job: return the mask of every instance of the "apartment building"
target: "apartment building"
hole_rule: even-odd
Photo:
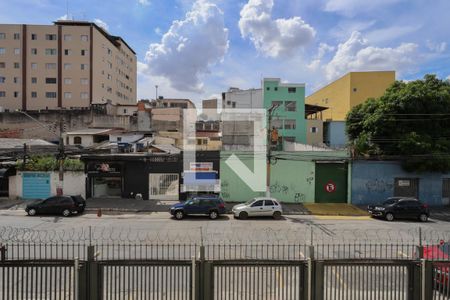
[[[9,25],[0,24],[0,109],[7,110],[35,110],[69,108],[86,108],[93,104],[100,104],[109,101],[114,104],[136,104],[136,86],[137,64],[136,54],[133,50],[121,37],[113,36],[94,23],[81,21],[57,21],[52,25]]]

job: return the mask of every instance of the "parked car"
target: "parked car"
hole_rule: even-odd
[[[84,212],[86,205],[85,199],[81,196],[77,195],[78,196],[56,196],[50,197],[44,200],[40,199],[33,201],[26,206],[25,210],[29,216],[33,216],[39,214],[61,214],[66,217],[67,217],[73,214],[80,214]]]
[[[194,197],[184,202],[173,205],[170,209],[170,213],[178,220],[180,220],[189,215],[208,215],[210,219],[217,219],[221,215],[226,213],[225,205],[223,200],[219,197],[215,196],[197,196],[199,197]]]
[[[427,204],[424,204],[414,198],[402,197],[391,197],[384,202],[380,205],[368,205],[368,211],[371,216],[383,218],[389,221],[402,218],[407,219],[418,219],[423,222],[427,221],[429,217],[429,209]]]
[[[440,241],[440,245],[431,245],[423,247],[423,259],[434,261],[435,270],[433,273],[433,286],[438,289],[445,292],[450,291],[450,280],[449,282],[450,274],[450,261],[449,263],[450,255],[450,242]]]
[[[248,217],[259,216],[271,216],[275,219],[280,219],[282,215],[282,208],[277,199],[273,198],[259,197],[251,200],[245,203],[236,205],[232,208],[232,212],[235,218],[244,219]]]

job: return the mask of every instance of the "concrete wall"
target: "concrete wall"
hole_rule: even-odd
[[[141,139],[145,136],[143,134],[135,133],[125,133],[125,132],[121,134],[120,133],[114,134],[110,134],[109,139],[110,142],[127,143],[133,143],[140,139]],[[118,141],[119,136],[121,139],[121,141]]]
[[[86,176],[84,172],[72,172],[68,171],[64,173],[64,180],[63,191],[65,195],[81,195],[86,198],[85,186],[85,182]],[[23,188],[22,187],[22,173],[26,172],[17,172],[17,175],[9,177],[9,198],[16,199],[22,197]],[[56,190],[58,186],[59,182],[59,176],[58,172],[50,172],[50,191],[52,196],[56,194]]]
[[[223,93],[222,107],[227,109],[232,108],[241,108],[248,109],[253,108],[260,109],[264,108],[263,103],[263,94],[261,89],[253,89],[245,90],[235,89],[231,89],[227,92]]]
[[[81,135],[83,134],[80,134],[76,135],[68,135],[66,136],[64,141],[66,144],[67,145],[80,145],[83,147],[89,147],[94,145],[94,136],[91,134]],[[80,137],[81,139],[81,144],[75,144],[74,140],[76,137]]]
[[[314,202],[315,182],[315,163],[311,161],[279,160],[271,166],[271,196],[272,196],[285,203]],[[228,167],[226,161],[231,153],[222,151],[221,154],[220,177],[221,181],[221,194],[224,200],[230,202],[244,202],[258,196],[264,196],[266,192],[253,192],[240,178],[235,172]],[[253,169],[253,156],[251,152],[240,152],[235,153],[248,168]],[[265,157],[258,156],[259,163],[265,163]],[[265,178],[260,179],[265,181]]]
[[[322,146],[323,144],[323,122],[324,121],[320,120],[307,119],[307,138],[306,143],[310,145],[318,146]],[[315,128],[315,132],[313,132],[313,128]]]
[[[449,203],[444,202],[442,196],[442,179],[446,178],[450,178],[450,174],[434,173],[408,173],[403,170],[400,162],[390,161],[355,161],[351,163],[351,198],[352,204],[367,204],[378,203],[394,195],[394,190],[395,178],[419,178],[419,199],[424,202],[432,206],[447,205]]]

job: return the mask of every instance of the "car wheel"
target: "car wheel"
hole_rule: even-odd
[[[218,214],[217,211],[211,211],[209,214],[209,218],[213,220],[217,219],[218,218]]]
[[[175,214],[175,218],[178,220],[180,220],[184,218],[184,214],[183,211],[179,210],[180,211],[176,211]]]
[[[428,216],[425,214],[420,214],[419,216],[419,220],[422,222],[427,222],[428,220]]]
[[[386,220],[389,221],[393,221],[394,219],[394,215],[391,213],[387,213],[385,216]]]
[[[29,209],[27,213],[29,216],[35,216],[37,212],[35,209]]]
[[[277,211],[273,213],[273,218],[277,220],[281,219],[281,212]]]
[[[239,213],[239,218],[244,220],[248,218],[248,213],[244,211]]]
[[[68,209],[64,209],[62,213],[63,216],[66,217],[70,216],[71,214],[70,210]]]

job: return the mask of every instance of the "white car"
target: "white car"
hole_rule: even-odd
[[[282,215],[282,208],[277,199],[273,198],[262,197],[258,197],[251,200],[245,203],[236,205],[231,209],[235,218],[245,219],[250,216],[271,216],[275,219],[280,219]]]

